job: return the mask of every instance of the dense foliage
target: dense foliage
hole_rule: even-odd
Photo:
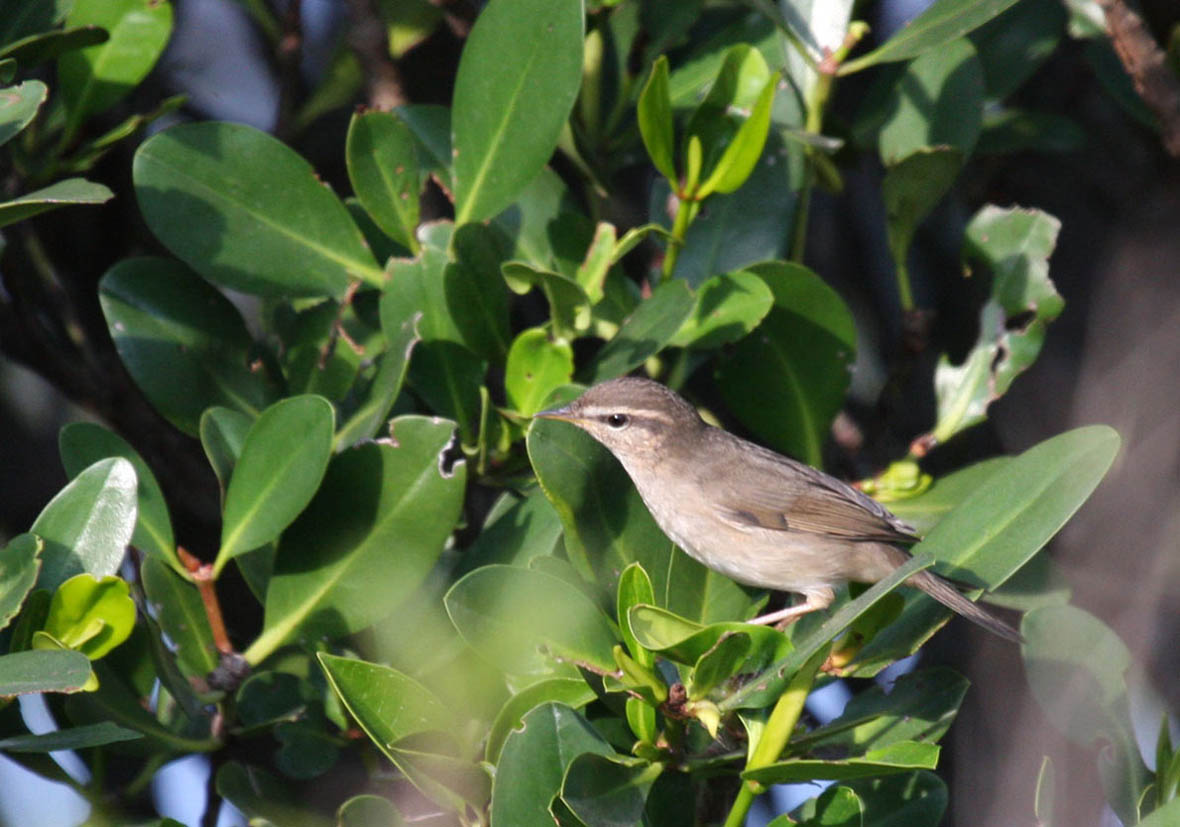
[[[158,131],[137,146],[127,184],[159,253],[123,256],[98,282],[100,309],[123,368],[169,426],[199,442],[219,485],[219,534],[204,547],[178,545],[173,502],[136,446],[145,434],[76,422],[60,432],[60,458],[71,480],[0,554],[0,750],[33,771],[76,787],[112,823],[153,815],[148,782],[165,761],[196,752],[210,756],[215,794],[262,823],[565,825],[743,823],[754,796],[773,783],[837,781],[776,825],[938,825],[946,805],[938,747],[969,687],[961,675],[935,665],[856,695],[839,718],[818,726],[800,717],[808,692],[838,678],[868,678],[918,649],[949,620],[946,609],[899,583],[930,565],[1022,613],[1023,657],[1032,690],[1067,737],[1103,751],[1108,800],[1125,824],[1175,818],[1180,759],[1163,728],[1154,773],[1145,768],[1129,728],[1125,646],[1029,562],[1091,494],[1115,458],[1120,438],[1104,425],[1070,430],[1025,451],[933,477],[920,465],[926,454],[986,419],[988,409],[1033,362],[1064,303],[1048,273],[1059,222],[1039,209],[979,204],[961,227],[961,262],[971,281],[947,274],[948,289],[979,297],[975,342],[920,373],[932,341],[930,315],[910,285],[911,252],[919,226],[977,157],[1071,141],[1068,120],[1004,104],[1066,36],[1102,37],[1097,6],[1030,0],[940,0],[895,35],[870,42],[851,0],[731,3],[490,0],[465,34],[450,104],[356,110],[339,150],[353,194],[341,198],[289,144],[245,124],[192,120]],[[684,392],[712,416],[808,463],[856,467],[851,444],[830,444],[858,356],[857,324],[840,294],[804,264],[814,192],[841,188],[844,169],[879,163],[878,216],[896,281],[889,304],[874,311],[901,332],[885,360],[893,374],[916,372],[934,398],[932,417],[884,471],[862,483],[925,536],[897,574],[781,631],[743,623],[773,599],[699,566],[662,535],[615,460],[581,431],[530,416],[596,382],[639,371]],[[109,124],[164,50],[173,16],[165,0],[6,0],[0,8],[0,129],[6,185],[0,227],[70,204],[101,204],[113,192],[80,176],[183,104],[177,97]],[[399,58],[445,22],[440,6],[388,2],[390,47]],[[352,101],[362,80],[347,48],[289,128]],[[59,729],[31,735],[14,696],[41,692]],[[851,119],[826,117],[837,86],[863,76],[863,98]],[[93,771],[89,782],[69,777],[47,752],[74,749]],[[245,3],[277,43],[282,25],[261,2]],[[1041,823],[1051,820],[1052,766],[1038,784]],[[38,266],[32,235],[16,251]],[[227,593],[258,608],[225,606]]]

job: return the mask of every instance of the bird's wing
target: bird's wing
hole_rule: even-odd
[[[893,515],[881,504],[833,477],[765,449],[760,449],[754,457],[746,453],[742,476],[748,484],[742,486],[741,496],[723,493],[716,499],[723,515],[733,523],[772,530],[801,531],[855,540],[910,543],[917,539],[913,529]]]

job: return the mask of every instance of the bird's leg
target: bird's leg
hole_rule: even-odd
[[[776,628],[781,631],[788,625],[799,617],[810,612],[828,608],[834,600],[834,591],[830,588],[819,588],[803,592],[804,599],[803,603],[757,617],[748,621],[749,623],[763,625],[775,624]]]

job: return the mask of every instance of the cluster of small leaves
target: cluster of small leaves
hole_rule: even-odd
[[[767,600],[690,559],[661,533],[621,468],[585,433],[531,416],[597,382],[640,370],[676,387],[710,382],[732,416],[767,444],[815,464],[846,392],[857,342],[851,314],[838,294],[798,260],[812,187],[840,184],[833,152],[845,142],[878,153],[886,169],[882,192],[902,307],[912,309],[905,263],[914,232],[989,133],[983,118],[1051,52],[1065,21],[1047,34],[1005,3],[940,0],[892,39],[848,61],[865,26],[851,20],[852,1],[726,10],[713,37],[690,37],[699,9],[656,14],[647,4],[490,0],[466,39],[451,107],[418,105],[354,114],[342,150],[353,195],[340,199],[291,147],[248,126],[211,122],[180,124],[145,141],[134,155],[133,191],[146,225],[171,255],[123,259],[102,277],[99,300],[119,356],[144,395],[173,426],[199,440],[220,485],[222,526],[217,549],[181,550],[155,474],[125,439],[95,424],[71,424],[60,435],[61,460],[72,480],[0,560],[0,747],[34,771],[74,784],[46,757],[48,750],[85,748],[132,767],[131,797],[166,759],[196,751],[216,755],[215,790],[250,817],[277,824],[331,823],[304,803],[291,782],[324,776],[357,751],[377,760],[367,793],[340,803],[336,824],[402,824],[402,808],[432,809],[437,824],[688,824],[733,781],[742,789],[726,823],[740,824],[751,796],[769,784],[830,779],[839,783],[776,823],[937,825],[946,806],[937,747],[968,686],[949,669],[925,669],[854,699],[839,719],[809,730],[796,726],[806,692],[835,676],[869,677],[918,648],[948,620],[947,611],[920,595],[893,592],[912,573],[933,565],[1022,609],[1033,691],[1058,694],[1064,651],[1110,678],[1084,634],[1063,645],[1067,594],[1029,581],[1027,565],[1102,480],[1119,438],[1101,425],[1064,433],[1019,455],[980,464],[910,489],[894,510],[926,535],[907,567],[785,632],[744,624]],[[964,261],[993,278],[977,345],[962,366],[938,366],[938,441],[982,420],[988,406],[1036,357],[1047,326],[1063,307],[1047,273],[1057,221],[1037,211],[985,206],[964,229]],[[74,146],[83,118],[109,105],[149,69],[117,49],[168,35],[167,3],[76,1],[54,41],[88,45],[60,58],[61,116],[45,118],[33,148],[52,136],[47,176],[79,165],[111,142]],[[1127,738],[1108,777],[1120,814],[1174,806],[1177,759],[1165,736],[1152,783]],[[645,151],[657,173],[648,223],[626,229],[597,218],[608,186]],[[822,135],[824,107],[839,77],[872,68],[881,78],[848,136]],[[1100,706],[1059,705],[1090,726],[1080,741],[1126,735],[1125,685],[1115,682]],[[219,581],[239,575],[262,610],[260,627],[225,631],[216,608]],[[44,692],[60,729],[34,737],[6,696]],[[439,23],[441,11],[425,2],[407,25],[389,28],[391,49],[406,51]],[[31,124],[46,87],[26,80],[19,94],[11,134]],[[424,221],[424,187],[451,199],[455,218]],[[546,165],[558,149],[581,177],[581,192]],[[263,3],[246,3],[265,32],[275,26]],[[258,298],[250,318],[224,290]],[[77,33],[94,25],[110,34],[99,46]],[[19,62],[22,31],[0,35]],[[625,256],[642,270],[643,289],[623,266]],[[996,31],[1013,24],[1020,44]]]

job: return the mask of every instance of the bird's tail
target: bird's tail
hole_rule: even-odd
[[[949,608],[999,637],[1018,643],[1024,642],[1020,633],[1010,625],[971,601],[962,594],[948,581],[929,571],[923,570],[908,579],[906,583],[921,590]]]

